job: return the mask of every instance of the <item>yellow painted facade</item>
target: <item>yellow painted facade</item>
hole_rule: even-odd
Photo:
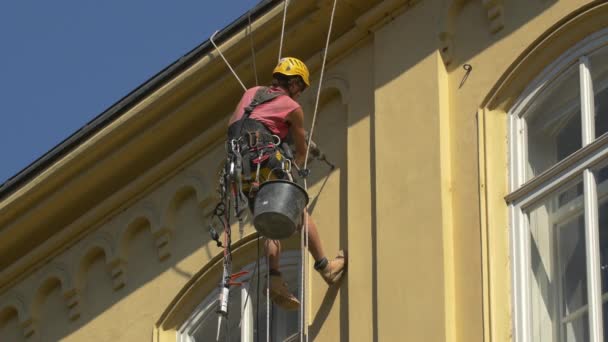
[[[512,341],[512,276],[508,210],[508,112],[524,90],[546,67],[575,44],[608,25],[608,5],[605,1],[571,0],[338,0],[314,138],[337,168],[331,173],[323,163],[313,163],[309,190],[325,251],[331,256],[339,249],[349,250],[348,274],[340,288],[329,289],[309,264],[307,316],[311,341]],[[119,116],[0,200],[0,341],[177,341],[178,331],[217,286],[221,270],[221,251],[209,237],[206,227],[216,199],[217,172],[223,159],[226,121],[243,91],[212,48],[191,61],[143,97],[123,108]],[[288,11],[284,53],[305,60],[312,72],[313,85],[300,99],[310,126],[331,8],[330,1],[292,1]],[[267,83],[277,57],[283,9],[279,4],[264,11],[247,27],[229,33],[218,43],[246,85],[254,85],[249,31],[254,39],[260,82]],[[253,227],[234,223],[235,270],[256,260],[257,246]],[[289,240],[287,250],[300,248],[296,236]],[[465,80],[465,63],[473,67]]]

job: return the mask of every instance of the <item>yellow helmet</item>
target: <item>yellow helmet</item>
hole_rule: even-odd
[[[290,57],[281,58],[278,64],[273,71],[273,75],[276,74],[281,74],[287,76],[300,76],[303,80],[307,87],[310,86],[309,73],[308,69],[304,63],[300,60],[296,58]]]

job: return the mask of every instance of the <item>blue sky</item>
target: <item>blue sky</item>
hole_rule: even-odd
[[[144,82],[207,39],[215,30],[222,29],[257,4],[260,0],[180,0],[176,1],[146,0],[56,0],[52,1],[30,0],[0,1],[0,184],[17,173]]]

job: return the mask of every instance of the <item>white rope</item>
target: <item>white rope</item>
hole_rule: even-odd
[[[287,8],[288,6],[289,0],[284,0],[284,6],[283,13],[282,26],[280,40],[279,44],[278,62],[280,62],[282,56],[282,52],[284,36],[286,21]]]
[[[270,283],[270,264],[268,255],[266,256],[267,268],[266,266],[267,274],[266,299],[266,342],[270,342],[270,291],[269,289],[271,284]],[[268,240],[265,242],[270,243]]]
[[[310,149],[310,145],[312,138],[316,121],[316,118],[322,85],[326,61],[333,22],[337,0],[334,0],[330,22],[329,30],[326,42],[325,47],[320,75],[315,104],[313,115],[313,119],[309,133],[306,152],[304,166],[305,170],[307,166],[309,153]],[[306,188],[306,178],[304,181]]]
[[[253,34],[251,22],[251,11],[249,11],[248,14],[248,23],[249,31],[250,45],[252,56],[253,69],[254,69],[255,82],[256,86],[259,85],[257,69],[256,60],[256,55],[254,47]]]
[[[308,222],[308,218],[306,215],[305,220],[305,228],[302,232],[301,240],[300,244],[301,250],[301,271],[300,278],[301,276],[300,297],[300,315],[299,319],[300,331],[300,342],[304,341],[305,332],[306,328],[306,321],[305,317],[306,311],[305,305],[306,301],[305,294],[305,286],[306,282],[305,278],[306,274],[305,270],[308,252],[307,251],[307,234],[305,237],[304,234],[307,233]]]
[[[279,45],[278,59],[278,63],[280,62],[282,54],[284,35],[286,23],[286,17],[289,0],[284,0],[283,16],[281,33]],[[267,328],[267,342],[270,342],[270,313],[269,296],[269,292],[267,292],[267,320],[266,324]],[[267,271],[268,269],[268,289],[270,285],[270,267],[268,262]],[[256,76],[256,85],[257,83],[257,74]],[[252,47],[253,49],[253,44]]]
[[[308,138],[304,164],[304,169],[307,169],[308,158],[310,150],[310,146],[315,126],[318,107],[326,62],[333,23],[337,1],[338,0],[334,0],[331,14],[330,21],[323,57],[316,98],[311,127]],[[309,336],[308,331],[308,323],[305,316],[306,311],[304,307],[306,302],[304,299],[306,295],[304,289],[307,280],[306,273],[306,268],[308,265],[308,253],[304,252],[306,261],[305,264],[303,261],[302,274],[302,322],[303,328],[300,337],[301,342],[308,341]],[[307,215],[303,233],[305,236],[304,240],[305,248],[308,249],[308,213]],[[304,180],[304,186],[306,191],[308,190],[306,177]]]
[[[246,91],[247,89],[227,60],[222,53],[216,44],[215,45],[214,39],[215,35],[220,31],[215,31],[211,37],[210,36],[210,41],[217,51],[224,61],[225,63],[238,81],[244,90]]]

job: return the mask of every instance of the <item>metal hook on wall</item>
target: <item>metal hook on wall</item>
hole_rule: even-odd
[[[470,64],[465,64],[464,63],[463,68],[466,72],[463,78],[460,83],[459,88],[460,89],[463,85],[467,79],[473,68]]]

